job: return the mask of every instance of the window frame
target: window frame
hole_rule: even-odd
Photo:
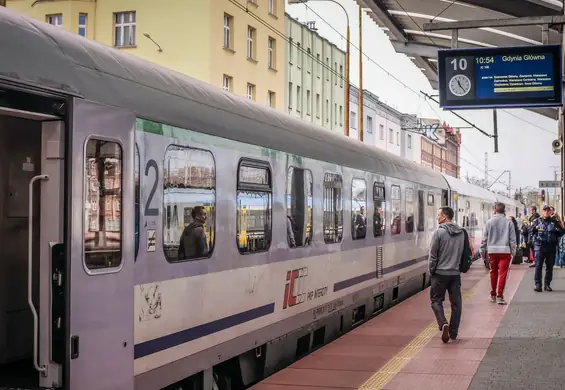
[[[232,25],[233,16],[224,12],[223,36],[223,48],[233,50],[232,47],[231,31]]]
[[[122,48],[135,47],[137,43],[136,35],[137,31],[136,25],[137,21],[136,15],[136,11],[120,11],[113,13],[114,19],[113,18],[114,32],[114,47],[118,48]],[[125,42],[124,27],[130,27],[130,36],[134,42],[126,44]],[[124,22],[125,16],[128,15],[133,16],[134,21]],[[118,44],[118,36],[116,32],[119,27],[120,35],[120,44]],[[121,15],[121,19],[119,22],[118,19]]]
[[[373,237],[377,238],[380,237],[385,237],[387,229],[386,228],[387,224],[386,205],[386,185],[384,181],[378,181],[374,180],[373,183],[373,208],[376,201],[380,201],[382,206],[383,201],[385,206],[383,209],[383,213],[381,233],[380,235],[376,235],[375,224],[376,219],[374,217],[376,210],[374,207],[373,214]],[[377,193],[376,188],[382,189],[382,195]]]
[[[276,41],[275,39],[269,36],[268,39],[268,68],[273,70],[276,68],[275,65],[275,59]]]
[[[163,223],[161,235],[161,243],[163,251],[163,255],[169,264],[173,264],[190,262],[211,259],[214,253],[216,239],[217,221],[216,215],[217,199],[217,180],[216,159],[213,152],[207,149],[194,147],[173,143],[166,146],[163,156],[163,184],[162,182],[163,190],[162,200],[163,214]],[[213,220],[214,231],[213,229],[214,236],[213,241],[210,237],[210,244],[208,248],[208,254],[204,256],[179,260],[180,259],[173,260],[169,259],[165,251],[165,244],[164,239],[165,235],[167,212],[166,213],[165,192],[166,186],[165,164],[168,150],[173,147],[181,149],[184,151],[189,151],[193,150],[207,153],[211,156],[214,167],[214,185],[213,189],[214,195],[214,211]],[[205,187],[196,187],[199,189],[205,189]],[[178,252],[178,246],[177,248],[177,254]]]
[[[276,0],[268,0],[268,13],[273,16],[276,16]]]
[[[248,24],[247,33],[247,59],[250,60],[255,61],[256,59],[255,51],[256,29]]]
[[[241,158],[238,163],[237,167],[236,186],[236,233],[235,242],[238,253],[243,256],[247,256],[260,253],[268,253],[272,245],[273,237],[273,209],[274,187],[272,169],[269,162],[261,160],[246,158]],[[270,234],[268,247],[262,250],[242,253],[239,246],[238,239],[238,219],[237,215],[238,211],[237,200],[241,191],[246,192],[261,192],[268,193],[270,196],[271,205],[269,218],[270,224],[269,234]],[[243,166],[266,169],[268,174],[268,184],[266,185],[247,183],[240,183],[240,170]]]
[[[351,181],[351,213],[352,221],[351,236],[353,241],[365,240],[367,237],[367,228],[369,224],[369,219],[367,213],[367,205],[368,201],[367,190],[367,179],[358,177],[353,177]],[[366,222],[366,227],[365,236],[363,237],[356,238],[354,234],[354,225],[353,218],[355,217],[353,203],[354,202],[353,195],[354,182],[363,182],[365,191],[364,206],[365,212],[364,214]]]
[[[250,83],[247,83],[246,92],[246,98],[250,100],[255,100],[255,85]]]
[[[400,185],[396,184],[391,184],[391,193],[390,191],[391,199],[391,213],[390,211],[391,216],[391,220],[390,224],[391,228],[391,236],[394,236],[401,235],[403,231],[402,226],[402,189]],[[395,216],[394,215],[394,211],[393,202],[396,202],[394,201],[398,201],[400,206],[399,216],[400,218],[399,229],[400,230],[396,233],[395,234],[392,228],[394,221]],[[398,188],[399,198],[397,199],[393,197],[394,192],[394,188]]]
[[[329,245],[336,244],[340,244],[343,240],[343,213],[343,203],[344,184],[343,175],[337,172],[325,171],[323,177],[322,190],[323,188],[322,200],[323,204],[322,211],[323,215],[322,222],[323,223],[322,230],[323,239],[325,244]],[[340,178],[341,185],[340,190],[340,201],[341,225],[342,223],[341,232],[341,236],[339,240],[329,241],[327,240],[325,230],[326,232],[326,220],[324,215],[326,211],[325,207],[326,203],[326,188],[325,183],[327,182],[326,178],[328,175]],[[340,229],[337,228],[338,232],[336,234],[337,237]],[[336,206],[335,211],[339,210]],[[337,187],[330,187],[334,189]]]
[[[268,90],[268,97],[267,95],[268,101],[268,106],[272,108],[275,108],[276,96],[275,92]]]
[[[285,222],[288,215],[289,207],[289,203],[288,203],[291,192],[289,192],[288,183],[288,178],[290,171],[294,172],[294,170],[301,170],[305,172],[303,173],[309,172],[312,186],[312,206],[311,225],[311,229],[310,244],[306,245],[297,246],[293,248],[289,246],[288,238],[286,239],[288,248],[292,250],[294,249],[311,247],[314,240],[314,211],[315,207],[314,198],[314,176],[310,168],[304,168],[300,166],[293,165],[289,165],[286,171],[286,175],[285,179],[287,184],[286,186],[285,199]],[[306,205],[307,207],[307,195],[305,198]],[[304,232],[307,239],[306,232]],[[304,217],[307,218],[307,215]]]
[[[62,13],[59,13],[55,14],[50,14],[46,15],[46,23],[47,23],[55,27],[60,28],[63,26],[63,15]],[[61,23],[51,23],[51,21],[56,21]]]
[[[413,186],[406,186],[405,189],[404,203],[405,205],[405,214],[404,218],[405,232],[408,234],[412,234],[417,231],[416,222],[416,211],[414,207],[414,196],[416,191]],[[408,231],[408,205],[410,205],[413,220],[412,221],[411,231]],[[408,197],[409,191],[411,194],[411,199],[409,202],[409,195]]]
[[[79,13],[78,26],[78,35],[85,38],[87,37],[87,32],[88,18],[88,14],[86,13]],[[84,17],[84,24],[81,24],[81,17]],[[84,29],[84,35],[81,34],[81,29]]]

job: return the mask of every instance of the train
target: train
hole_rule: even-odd
[[[429,286],[427,256],[439,206],[452,205],[458,222],[470,230],[476,248],[482,227],[498,197],[493,194],[381,150],[331,132],[171,70],[0,7],[0,262],[0,388],[97,390],[210,389],[231,390],[246,388],[346,333],[353,328]],[[199,233],[205,235],[206,246],[188,259],[178,255],[179,242],[203,209],[208,217]],[[519,206],[507,198],[510,213],[519,213]]]

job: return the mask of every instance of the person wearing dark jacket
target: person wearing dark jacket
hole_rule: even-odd
[[[436,318],[439,328],[442,333],[442,341],[446,343],[457,338],[462,310],[461,281],[460,266],[465,246],[465,235],[462,229],[452,221],[455,212],[449,207],[440,207],[437,218],[439,226],[433,233],[430,245],[429,260],[429,270],[431,277],[431,286],[430,290],[431,306]],[[448,292],[451,305],[451,317],[449,325],[445,316],[443,305],[446,291]]]
[[[541,284],[541,280],[543,264],[545,263],[546,267],[546,271],[544,281],[544,291],[552,291],[551,284],[552,280],[556,249],[560,238],[564,235],[565,232],[560,222],[551,216],[551,211],[550,206],[545,205],[542,210],[542,217],[533,222],[529,230],[529,234],[530,238],[533,243],[535,263],[535,287],[534,289],[537,293],[542,291]]]
[[[529,233],[529,229],[534,221],[539,218],[540,218],[540,214],[537,213],[537,207],[533,204],[529,209],[529,216],[526,223],[522,224],[522,235],[526,253],[528,258],[525,263],[533,263],[534,256],[533,253],[533,244],[530,238]],[[534,268],[534,265],[529,266]]]
[[[181,236],[178,251],[178,260],[183,260],[199,258],[206,256],[208,253],[208,249],[205,229],[204,226],[207,216],[204,207],[200,206],[197,206],[192,209],[192,215],[193,221],[184,230]]]

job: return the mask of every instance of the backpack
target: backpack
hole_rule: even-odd
[[[472,256],[472,251],[471,251],[469,239],[467,231],[464,229],[462,229],[464,234],[464,247],[461,259],[459,268],[460,272],[465,273],[469,270],[471,266],[473,261]]]

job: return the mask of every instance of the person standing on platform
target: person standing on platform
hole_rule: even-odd
[[[533,223],[537,219],[541,217],[537,212],[537,207],[533,204],[529,209],[529,216],[526,220],[522,227],[522,233],[526,251],[527,257],[526,263],[533,263],[534,260],[533,246],[532,239],[529,235],[529,229]],[[529,267],[534,267],[533,264]]]
[[[506,304],[503,295],[509,269],[512,258],[516,252],[516,232],[513,224],[505,215],[505,207],[504,203],[495,203],[495,214],[485,225],[481,246],[483,257],[486,256],[485,249],[488,253],[490,268],[491,290],[490,297],[491,301],[502,305]]]
[[[537,292],[542,292],[541,284],[543,263],[547,266],[544,280],[544,291],[552,291],[551,285],[552,279],[556,248],[560,238],[564,235],[564,230],[561,223],[551,216],[551,207],[547,205],[542,208],[542,216],[533,222],[529,230],[529,236],[532,237],[534,250],[535,264],[535,286],[534,290]]]
[[[429,270],[431,277],[431,286],[430,290],[431,306],[442,334],[441,338],[444,343],[457,338],[462,310],[461,281],[460,268],[461,260],[465,249],[465,245],[469,246],[468,239],[465,243],[465,234],[462,228],[453,222],[454,212],[452,208],[445,206],[439,209],[437,219],[439,227],[433,233],[430,245],[429,260]],[[451,305],[451,315],[450,324],[446,319],[443,306],[446,291],[448,292]]]

